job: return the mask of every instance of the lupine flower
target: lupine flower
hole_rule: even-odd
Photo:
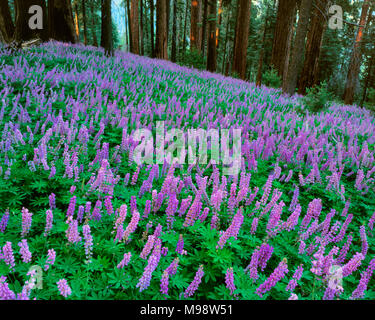
[[[258,226],[259,220],[258,218],[254,218],[252,222],[250,233],[250,234],[254,235],[256,232]]]
[[[273,252],[273,247],[271,246],[267,243],[263,243],[260,247],[259,252],[259,256],[258,265],[260,268],[263,272],[266,267],[268,261],[271,257]]]
[[[56,257],[56,253],[54,249],[49,249],[47,254],[47,258],[44,268],[45,272],[46,271],[50,268],[49,267],[54,265]]]
[[[68,284],[66,279],[60,279],[57,283],[58,289],[61,295],[65,297],[65,298],[71,295],[71,289]]]
[[[161,240],[158,238],[155,243],[153,252],[149,258],[148,263],[146,267],[142,276],[136,286],[140,291],[141,292],[147,288],[149,287],[153,271],[155,270],[159,262],[161,254]]]
[[[233,268],[232,267],[227,269],[225,278],[226,288],[228,288],[230,290],[230,294],[233,295],[233,294],[236,289],[234,282]]]
[[[122,260],[121,261],[117,266],[118,269],[124,268],[124,266],[128,265],[129,261],[130,263],[131,256],[131,252],[127,252],[129,253],[125,253]]]
[[[79,206],[78,208],[77,219],[79,222],[80,223],[82,222],[84,215],[84,210],[85,210],[84,206],[80,205]]]
[[[0,276],[0,300],[15,300],[16,298],[16,297],[15,293],[11,290],[10,289],[8,284],[6,281],[6,277],[4,276]]]
[[[312,261],[312,268],[309,270],[316,275],[322,275],[322,271],[324,258],[324,246],[321,246],[318,251],[312,256],[316,259]]]
[[[49,197],[49,205],[51,210],[55,209],[56,208],[55,201],[55,194],[53,193],[51,193]]]
[[[338,262],[336,263],[344,263],[346,256],[349,250],[350,246],[352,242],[353,236],[350,234],[348,237],[347,241],[343,246],[340,251],[339,256],[336,261]]]
[[[368,249],[368,243],[366,233],[365,226],[363,225],[361,226],[360,227],[360,236],[362,243],[362,250],[361,252],[364,257],[366,257]]]
[[[31,262],[32,255],[29,249],[28,244],[26,239],[22,239],[21,242],[18,243],[18,245],[20,248],[20,253],[22,257],[22,259],[24,263],[28,263]]]
[[[166,269],[163,273],[161,280],[160,288],[160,292],[166,295],[168,295],[169,276],[169,274]]]
[[[303,273],[303,265],[300,265],[296,270],[292,278],[289,282],[286,288],[286,292],[287,291],[293,292],[298,284],[298,282],[301,278]]]
[[[166,256],[168,253],[168,247],[162,247],[161,251],[161,255]]]
[[[260,251],[259,247],[255,249],[251,257],[251,260],[248,266],[246,268],[244,273],[249,272],[250,278],[254,280],[253,281],[257,280],[259,278],[257,269],[260,256]]]
[[[305,251],[305,249],[306,245],[304,241],[300,240],[300,243],[298,252],[299,254],[303,254]]]
[[[84,225],[82,229],[84,239],[85,243],[84,244],[86,257],[86,261],[87,263],[91,263],[92,250],[93,246],[93,238],[91,234],[90,226],[88,225]]]
[[[350,275],[355,271],[358,269],[361,264],[364,257],[362,253],[356,253],[351,260],[348,261],[343,267],[343,277],[346,277]]]
[[[81,241],[81,237],[79,236],[78,225],[78,221],[70,218],[67,222],[69,223],[69,226],[67,230],[66,229],[66,234],[67,238],[70,243],[76,243],[80,241]]]
[[[240,209],[236,214],[233,218],[232,222],[228,229],[224,232],[219,240],[216,248],[223,248],[226,242],[230,237],[234,237],[236,239],[240,228],[243,222],[244,218]]]
[[[126,229],[125,229],[123,237],[126,241],[129,238],[130,234],[134,232],[136,229],[137,228],[140,217],[140,216],[139,212],[135,211],[134,211],[130,222]]]
[[[176,248],[176,252],[180,254],[182,254],[183,249],[184,245],[184,242],[182,234],[180,234],[179,237]]]
[[[112,197],[110,196],[106,196],[104,202],[105,207],[108,214],[108,215],[112,215],[114,211],[113,206],[111,200]]]
[[[66,216],[68,217],[66,218],[73,217],[75,209],[76,201],[76,196],[74,196],[70,198],[70,200]]]
[[[92,213],[92,217],[96,220],[101,220],[101,213],[100,213],[102,206],[102,202],[99,200],[97,200],[94,208]]]
[[[25,237],[29,232],[31,228],[32,220],[32,216],[33,214],[26,208],[22,208],[22,228],[21,237]]]
[[[149,235],[151,236],[148,236],[148,239],[140,255],[141,258],[143,259],[147,259],[147,257],[153,248],[155,240],[155,237],[153,235]]]
[[[0,232],[3,233],[4,233],[7,227],[9,219],[9,210],[7,209],[2,217],[2,218],[0,222]]]
[[[184,297],[187,298],[192,296],[198,288],[204,274],[203,265],[201,265],[196,273],[196,274],[193,281],[190,284],[186,290],[184,294]]]
[[[301,207],[298,203],[295,207],[294,212],[288,217],[287,221],[283,223],[282,228],[288,231],[295,230],[293,229],[297,226],[299,217],[301,212]]]
[[[374,225],[375,221],[375,212],[374,212],[369,221],[368,225],[371,230],[373,230]]]
[[[264,283],[263,283],[256,289],[256,293],[261,297],[262,297],[264,293],[268,292],[271,288],[275,286],[277,282],[278,282],[283,278],[285,277],[286,273],[288,273],[288,268],[286,259],[283,259],[279,264],[278,266]]]
[[[6,242],[2,249],[3,255],[3,259],[5,263],[9,266],[11,271],[14,271],[15,263],[15,261],[12,247],[12,243],[8,241],[9,242]]]
[[[53,220],[53,215],[52,210],[48,209],[46,212],[46,223],[44,235],[46,237],[48,236],[52,228]]]

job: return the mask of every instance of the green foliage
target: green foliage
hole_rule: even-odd
[[[319,112],[327,108],[330,104],[333,98],[331,93],[328,91],[326,82],[322,82],[321,84],[316,86],[312,88],[308,88],[306,96],[302,98],[302,102],[306,109],[310,110],[309,111],[314,113]]]
[[[282,84],[282,80],[281,79],[278,75],[276,70],[274,68],[270,68],[272,69],[268,70],[263,74],[262,81],[264,85],[273,88],[280,88]]]
[[[375,88],[369,88],[368,91],[367,101],[364,104],[365,107],[370,110],[374,112],[375,112]]]
[[[201,53],[194,49],[190,50],[186,50],[185,54],[182,53],[178,55],[177,60],[178,64],[189,67],[192,67],[197,69],[202,70],[206,68],[205,60]]]

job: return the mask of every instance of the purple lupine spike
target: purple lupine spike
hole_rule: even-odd
[[[47,255],[47,259],[44,268],[45,271],[49,270],[50,266],[53,266],[55,262],[56,257],[56,253],[54,249],[49,249]]]
[[[233,295],[233,294],[236,289],[236,287],[234,283],[234,279],[233,268],[231,267],[227,269],[225,277],[226,289],[227,287],[230,291],[230,294]]]
[[[153,248],[155,240],[155,237],[153,235],[149,235],[148,238],[148,239],[140,255],[141,258],[146,260],[149,254]]]
[[[301,266],[298,266],[293,275],[291,280],[289,282],[286,288],[286,292],[287,291],[293,292],[298,284],[298,282],[301,278],[303,274],[303,265],[299,265]]]
[[[57,282],[57,286],[60,294],[66,298],[67,297],[72,293],[71,289],[68,284],[66,279],[61,279]]]
[[[48,209],[46,212],[46,223],[44,235],[46,237],[48,236],[52,228],[53,222],[53,215],[52,210]]]
[[[72,217],[73,217],[75,209],[76,201],[76,196],[74,196],[70,198],[70,200],[66,216],[67,218]]]
[[[283,279],[288,272],[287,260],[284,258],[279,264],[278,266],[269,277],[266,281],[261,284],[256,290],[256,293],[261,297],[273,287],[277,284],[276,283]]]
[[[0,232],[3,233],[4,233],[6,229],[8,224],[9,218],[10,212],[9,214],[9,209],[7,209],[2,217],[2,218],[0,222]]]
[[[129,238],[130,234],[134,232],[136,229],[138,225],[139,219],[140,221],[140,216],[139,212],[135,211],[132,216],[131,220],[128,226],[127,227],[124,232],[123,239],[126,240]]]
[[[124,266],[128,265],[130,261],[131,257],[131,252],[127,252],[129,253],[125,253],[122,260],[121,261],[117,266],[118,269],[120,269],[124,268]]]
[[[182,254],[184,246],[184,242],[182,234],[180,234],[179,237],[176,248],[176,252],[180,254]]]
[[[32,222],[32,216],[33,214],[26,208],[22,208],[22,228],[21,237],[25,237],[30,231]]]
[[[3,255],[3,259],[5,263],[9,266],[11,272],[14,271],[15,263],[15,261],[11,242],[7,241],[3,247],[2,249]]]
[[[193,280],[185,291],[184,296],[186,298],[193,296],[195,292],[198,288],[200,283],[201,283],[202,278],[204,275],[203,265],[200,265],[200,266]]]
[[[22,239],[21,242],[18,243],[18,245],[20,248],[20,253],[22,257],[22,261],[25,263],[27,263],[31,262],[32,256],[31,252],[30,252],[28,244],[26,239]]]
[[[364,225],[360,226],[360,236],[362,244],[361,250],[362,250],[361,252],[364,257],[366,257],[368,249],[368,243],[366,234],[366,230]]]
[[[152,275],[152,274],[157,267],[158,266],[161,255],[161,239],[157,238],[155,243],[153,252],[150,256],[148,260],[148,263],[143,272],[142,276],[136,286],[140,291],[141,292],[149,287]]]
[[[343,267],[343,277],[346,277],[350,275],[355,271],[358,269],[361,264],[364,257],[362,253],[356,253]]]
[[[169,273],[165,270],[162,275],[160,287],[160,292],[163,294],[168,295],[169,278]]]
[[[91,263],[92,252],[93,248],[93,238],[91,234],[91,230],[89,225],[85,224],[82,229],[84,240],[85,253],[86,257],[86,262],[87,264]]]

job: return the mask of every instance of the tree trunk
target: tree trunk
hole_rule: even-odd
[[[1,0],[0,3],[0,32],[5,42],[8,43],[12,41],[14,35],[15,29],[10,12],[9,6],[8,4],[8,0]]]
[[[154,0],[150,0],[150,29],[151,47],[151,57],[154,58],[155,56],[155,52],[154,35]]]
[[[102,0],[102,24],[101,28],[102,32],[101,39],[101,47],[103,47],[105,51],[105,55],[108,56],[112,56],[114,55],[112,38],[112,28],[111,7],[111,0]]]
[[[267,5],[266,16],[265,15],[264,29],[262,42],[262,46],[258,63],[258,68],[256,80],[256,86],[260,87],[262,83],[262,75],[264,58],[265,50],[266,39],[267,35],[268,27],[267,22],[269,18],[268,16],[269,8]]]
[[[156,57],[159,59],[163,59],[168,60],[167,45],[167,4],[166,0],[157,0],[156,11],[157,19],[157,23],[156,28],[157,26],[156,35],[156,44],[155,49]]]
[[[96,34],[94,14],[94,5],[91,1],[90,7],[91,17],[91,27],[93,39],[93,45],[96,47],[98,47],[97,35]]]
[[[222,0],[219,0],[218,17],[218,22],[216,30],[216,48],[218,51],[219,46],[220,28],[222,21],[223,8],[222,7]]]
[[[203,0],[204,7],[203,12],[202,25],[201,44],[201,51],[204,58],[205,55],[205,44],[206,38],[207,20],[208,4],[208,0]]]
[[[296,0],[279,0],[276,22],[274,34],[274,38],[271,59],[271,64],[276,70],[279,77],[284,77],[284,69],[288,70],[287,69],[287,65],[289,61],[289,57],[287,57],[288,49],[292,36],[292,27],[295,19],[296,11]]]
[[[319,61],[324,32],[326,27],[325,19],[322,13],[328,14],[328,0],[322,0],[318,3],[318,7],[314,7],[313,14],[311,21],[311,25],[307,37],[305,56],[304,64],[299,81],[298,88],[298,92],[303,95],[306,94],[306,89],[314,86],[318,83],[319,79]]]
[[[285,86],[283,86],[283,92],[292,95],[294,94],[296,89],[298,76],[299,71],[303,61],[303,56],[305,44],[305,40],[308,28],[311,12],[312,4],[312,0],[302,0],[300,10],[298,23],[295,40],[290,65],[289,65],[286,79]]]
[[[216,38],[216,29],[217,9],[217,5],[216,0],[214,0],[210,3],[209,10],[209,36],[207,52],[207,70],[212,72],[216,72],[217,64]]]
[[[40,38],[43,40],[47,39],[46,31],[47,29],[46,24],[47,20],[46,9],[46,5],[44,0],[15,0],[15,14],[16,18],[15,24],[14,39],[18,42],[27,41],[36,38]],[[34,29],[34,30],[29,27],[29,19],[34,15],[29,13],[29,8],[33,5],[37,5],[42,7],[43,13],[43,24],[42,29]]]
[[[79,42],[80,36],[79,22],[78,17],[78,8],[77,1],[74,5],[74,18],[75,30],[78,42]]]
[[[343,97],[345,104],[351,105],[354,101],[354,96],[355,92],[356,84],[358,80],[361,62],[362,58],[361,49],[361,43],[363,36],[363,31],[365,27],[367,18],[367,13],[369,8],[370,2],[369,0],[364,0],[362,7],[360,22],[360,26],[355,40],[353,51],[352,53],[348,71],[345,89]]]
[[[238,0],[237,13],[237,22],[235,38],[234,50],[234,54],[233,65],[232,70],[238,74],[241,79],[245,79],[246,75],[246,64],[248,40],[249,34],[250,16],[251,4],[251,0]]]
[[[77,39],[74,27],[73,16],[71,4],[70,0],[48,0],[48,18],[49,24],[50,38],[54,39],[58,41],[66,42],[77,43]]]
[[[143,0],[140,0],[140,54],[143,55],[144,55],[144,44],[143,27]]]
[[[184,24],[183,39],[182,52],[183,57],[185,56],[186,46],[186,41],[187,25],[188,8],[188,4],[186,2],[185,11]]]
[[[172,37],[172,41],[171,56],[171,60],[172,62],[176,62],[176,56],[177,38],[177,0],[173,0],[173,18]]]
[[[132,0],[124,0],[126,1],[127,9],[128,26],[129,34],[129,42],[130,46],[129,49],[131,53],[133,49],[132,50],[133,44],[133,39],[132,41],[133,36],[132,31],[132,21],[131,16],[130,1]]]
[[[222,72],[224,75],[225,71],[225,66],[227,55],[228,36],[229,34],[229,26],[231,18],[231,10],[227,17],[226,29],[224,45],[224,52],[222,64]]]
[[[166,26],[167,24],[166,33],[167,43],[167,47],[168,49],[169,33],[169,29],[170,13],[170,0],[166,0]]]
[[[83,22],[84,38],[84,44],[87,45],[87,24],[86,11],[86,7],[85,0],[82,0],[82,6],[83,18]]]
[[[135,54],[139,54],[139,27],[138,18],[139,14],[138,5],[138,0],[131,0],[130,6],[130,15],[131,27],[132,39],[131,52]]]
[[[200,49],[200,45],[202,45],[198,42],[199,40],[199,27],[198,29],[199,13],[201,4],[201,0],[192,0],[191,3],[191,12],[190,37],[190,41],[191,49],[196,49],[199,53]]]

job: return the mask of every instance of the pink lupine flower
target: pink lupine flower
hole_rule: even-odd
[[[149,254],[153,248],[155,240],[155,237],[153,235],[149,235],[148,238],[148,239],[140,255],[141,258],[146,260]]]
[[[31,228],[32,220],[32,216],[33,214],[26,208],[22,208],[22,230],[21,237],[25,237],[29,232]]]
[[[22,259],[24,263],[28,263],[31,262],[32,255],[29,249],[29,247],[26,239],[22,239],[21,242],[18,243],[18,245],[20,248],[20,253],[22,257]]]
[[[69,225],[68,229],[66,230],[66,234],[67,238],[70,243],[76,243],[80,241],[81,241],[81,237],[79,236],[78,225],[78,221],[71,218],[67,220],[67,222]]]
[[[140,216],[139,212],[135,211],[134,212],[132,216],[131,220],[129,224],[125,230],[123,235],[123,239],[127,240],[129,238],[130,234],[134,232],[136,229],[138,225],[139,219],[140,221]]]
[[[53,215],[52,210],[48,209],[46,212],[46,223],[44,235],[46,237],[48,236],[52,228],[53,220]]]
[[[60,279],[57,283],[58,289],[61,295],[65,297],[65,298],[69,296],[72,292],[71,289],[68,284],[66,279]]]
[[[117,266],[118,269],[124,268],[124,266],[128,265],[130,261],[131,257],[131,252],[127,252],[129,253],[125,253],[122,260],[121,261]]]
[[[50,266],[53,266],[55,262],[56,257],[56,253],[54,249],[49,249],[47,255],[47,259],[44,268],[45,271],[49,270]]]
[[[15,261],[11,242],[7,241],[3,247],[2,251],[3,253],[3,258],[2,258],[7,265],[9,266],[10,270],[10,271],[14,271],[15,263]]]

